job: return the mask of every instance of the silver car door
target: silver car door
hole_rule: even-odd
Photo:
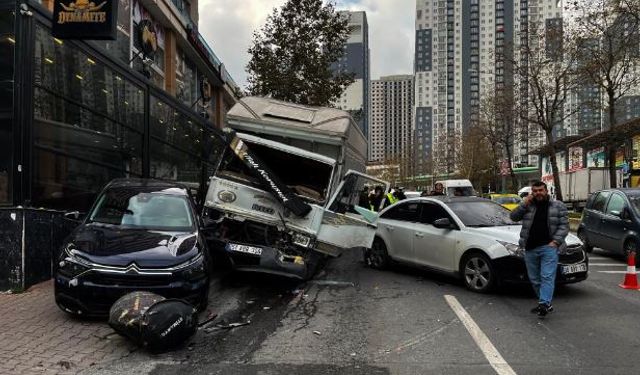
[[[421,223],[412,234],[414,242],[414,256],[418,264],[447,271],[452,271],[458,268],[454,263],[457,241],[460,232],[456,229],[445,229],[437,228],[432,224],[436,219],[448,218],[455,225],[454,220],[440,203],[436,202],[421,202]]]
[[[394,259],[412,263],[415,262],[413,254],[413,234],[419,224],[419,202],[400,202],[386,210],[382,213],[378,222],[378,236],[384,240],[387,247],[388,254]]]

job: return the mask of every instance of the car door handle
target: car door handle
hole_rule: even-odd
[[[415,235],[416,237],[423,238],[424,236],[424,234],[422,233],[416,232]]]

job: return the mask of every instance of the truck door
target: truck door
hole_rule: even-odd
[[[389,189],[389,183],[358,172],[350,170],[346,174],[335,193],[325,207],[317,237],[319,243],[318,250],[327,253],[338,253],[342,250],[352,248],[371,247],[376,230],[377,214],[366,207],[359,206],[361,195],[365,188],[373,188],[381,185],[386,193]]]

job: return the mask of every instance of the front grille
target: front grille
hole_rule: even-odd
[[[585,260],[586,258],[582,245],[572,245],[567,247],[565,251],[559,254],[559,263],[564,264],[572,264],[579,263]]]
[[[163,286],[170,284],[170,278],[168,277],[149,276],[141,275],[116,275],[95,273],[86,280],[98,285],[134,287]]]

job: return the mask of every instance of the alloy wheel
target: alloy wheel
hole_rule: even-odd
[[[491,265],[490,265],[488,260],[484,257],[479,255],[473,255],[465,261],[464,272],[465,283],[469,289],[479,292],[483,292],[489,290],[493,283],[493,277]]]

